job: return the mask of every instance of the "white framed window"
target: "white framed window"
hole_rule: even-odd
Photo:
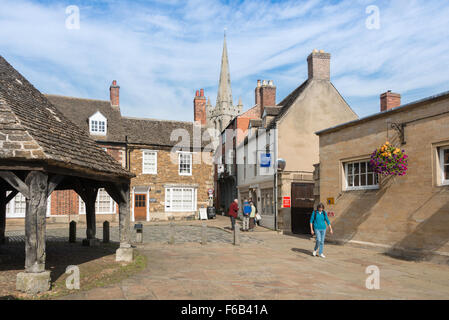
[[[157,174],[157,151],[143,150],[142,161],[142,173],[145,174]]]
[[[444,185],[449,185],[449,145],[448,147],[444,147],[440,148],[440,154],[439,158],[441,171],[441,184]]]
[[[369,162],[370,161],[357,161],[355,162],[350,162],[344,163],[345,177],[345,190],[356,190],[379,189],[378,176],[373,170]]]
[[[99,112],[97,112],[89,118],[89,130],[91,134],[100,135],[106,135],[107,131],[107,119]]]
[[[173,188],[165,188],[165,212],[192,212],[196,211],[197,203],[197,192],[196,188],[171,187]]]
[[[95,204],[95,210],[96,214],[115,214],[116,212],[116,204],[106,191],[105,189],[99,189],[98,191],[97,198]],[[84,201],[80,198],[79,199],[79,205],[80,203],[79,212],[81,214],[86,214],[86,209]]]
[[[26,198],[20,193],[18,193],[6,206],[6,217],[9,218],[24,218],[26,215]],[[47,200],[47,211],[46,216],[50,216],[51,202],[51,195]],[[7,191],[7,197],[11,192],[12,191]]]
[[[179,175],[192,175],[192,153],[182,152],[180,152],[179,155]]]

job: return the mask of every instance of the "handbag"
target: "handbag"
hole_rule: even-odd
[[[260,221],[261,219],[261,217],[259,213],[257,213],[255,217],[256,221]]]

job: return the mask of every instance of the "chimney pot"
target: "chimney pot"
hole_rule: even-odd
[[[203,97],[204,95],[204,89],[201,89],[200,92],[200,96]]]

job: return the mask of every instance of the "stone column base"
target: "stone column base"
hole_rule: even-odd
[[[133,261],[134,253],[134,249],[132,248],[124,248],[120,247],[122,248],[117,249],[116,254],[116,261],[132,262]]]
[[[83,239],[82,241],[82,245],[85,246],[94,247],[99,246],[100,241],[97,239]]]
[[[17,274],[16,281],[16,290],[24,292],[30,294],[35,294],[48,291],[50,289],[51,285],[50,275],[50,271],[46,271],[38,273],[33,273],[21,272]]]

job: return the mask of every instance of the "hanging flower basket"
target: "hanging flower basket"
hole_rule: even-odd
[[[407,161],[408,157],[405,153],[405,151],[400,149],[393,146],[387,141],[383,146],[374,151],[371,157],[370,163],[373,168],[374,172],[384,175],[400,176],[404,176],[406,174],[408,167]]]

